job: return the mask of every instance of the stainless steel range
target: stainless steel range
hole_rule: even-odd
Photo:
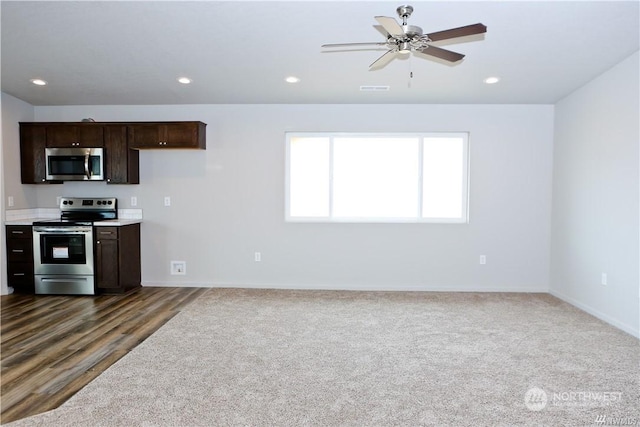
[[[61,198],[60,206],[61,214],[60,219],[33,222],[35,294],[95,295],[93,237],[93,221],[117,218],[117,198]]]

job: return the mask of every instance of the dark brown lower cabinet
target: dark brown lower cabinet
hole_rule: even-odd
[[[140,228],[140,224],[134,224],[125,226],[109,227],[95,227],[95,237],[96,285],[98,293],[124,293],[141,286]]]
[[[31,294],[35,293],[34,284],[33,234],[31,226],[13,225],[15,226],[6,226],[7,269],[7,274],[8,286],[12,287],[16,293],[22,293]]]

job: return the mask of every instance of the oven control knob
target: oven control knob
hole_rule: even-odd
[[[63,204],[66,205],[68,204],[68,201],[64,200],[66,201],[63,201]]]
[[[68,203],[69,205],[73,205],[73,201],[69,201]]]
[[[98,200],[100,201],[97,201],[97,204],[100,205],[102,204],[102,201]]]
[[[107,203],[110,205],[112,205],[112,201],[110,199]]]

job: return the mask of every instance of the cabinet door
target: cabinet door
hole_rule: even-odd
[[[129,140],[130,148],[136,148],[140,149],[149,148],[172,148],[195,149],[206,149],[205,136],[205,124],[201,122],[159,122],[155,123],[137,124],[129,126]]]
[[[139,184],[139,153],[137,150],[129,149],[127,141],[127,127],[123,125],[111,125],[104,128],[105,151],[106,161],[105,167],[106,173],[106,180],[108,184]]]
[[[46,148],[46,127],[34,124],[24,123],[20,123],[20,150],[21,172],[21,182],[24,184],[46,183],[45,146]]]
[[[137,124],[128,126],[128,139],[130,148],[161,148],[161,143],[164,139],[160,133],[161,131],[160,125],[153,123],[148,124]]]
[[[95,276],[97,289],[111,289],[120,287],[119,278],[119,262],[118,239],[118,231],[116,227],[96,227],[95,262],[96,260]]]
[[[163,125],[164,131],[162,132],[166,143],[165,145],[170,148],[204,148],[200,147],[199,132],[199,122],[186,122],[184,123],[174,123]]]
[[[71,147],[75,146],[86,147],[101,147],[104,145],[103,138],[103,126],[99,124],[71,125],[62,124],[60,125],[51,125],[47,126],[47,147]]]

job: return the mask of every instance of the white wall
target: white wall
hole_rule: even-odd
[[[640,336],[639,319],[640,278],[639,273],[639,217],[640,174],[639,170],[640,112],[639,99],[640,57],[637,53],[556,104],[554,161],[551,278],[550,292],[636,336]],[[601,273],[608,275],[608,286],[601,285]]]
[[[4,224],[5,209],[37,208],[36,190],[31,186],[21,185],[20,172],[19,121],[32,121],[34,116],[34,107],[10,95],[1,93],[1,129],[0,152],[0,177],[2,178],[0,186],[0,210]],[[8,293],[6,270],[6,259],[5,254],[6,242],[5,229],[2,225],[0,233],[0,294],[4,295]],[[14,200],[14,207],[8,207],[5,202],[10,195]]]
[[[142,231],[143,281],[144,285],[288,287],[307,288],[547,291],[549,277],[550,217],[553,121],[553,106],[409,105],[176,105],[168,106],[105,106],[35,107],[36,121],[76,121],[89,116],[99,121],[154,120],[200,120],[207,123],[207,151],[143,151],[140,156],[141,184],[132,186],[108,186],[103,183],[69,183],[59,186],[36,186],[39,207],[54,207],[56,196],[108,195],[118,197],[121,207],[129,207],[130,196],[136,195],[145,215]],[[470,131],[471,163],[470,223],[463,225],[413,224],[304,224],[284,223],[284,131]],[[187,261],[187,276],[169,276],[169,260]],[[162,207],[163,196],[172,196],[172,207]],[[253,259],[254,251],[262,252],[262,262],[256,264]],[[478,265],[479,254],[487,255],[487,266]]]

